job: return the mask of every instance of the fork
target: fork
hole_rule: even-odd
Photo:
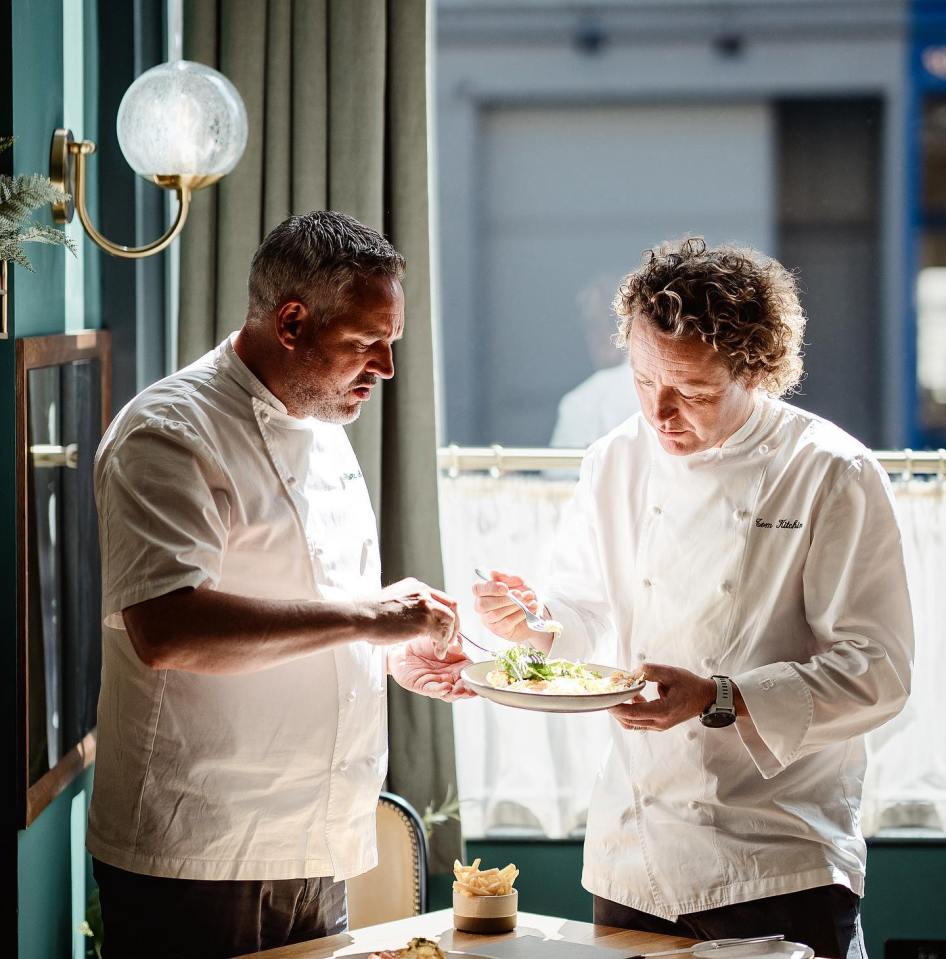
[[[498,654],[496,650],[489,649],[481,645],[459,630],[457,634],[461,641],[466,642],[480,650],[487,653],[495,658]]]
[[[553,621],[540,616],[529,609],[527,605],[509,591],[507,597],[524,612],[528,628],[536,632],[556,633],[561,629],[556,622],[553,626]],[[484,573],[480,568],[474,568],[474,573],[481,579],[487,582],[493,582],[492,578]]]

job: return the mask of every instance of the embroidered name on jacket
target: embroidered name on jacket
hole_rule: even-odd
[[[756,518],[755,523],[755,527],[769,529],[773,528],[786,529],[800,529],[804,527],[804,523],[796,519],[779,519],[775,524],[762,518]]]

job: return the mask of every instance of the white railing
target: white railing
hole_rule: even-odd
[[[942,677],[946,675],[946,592],[941,583],[946,565],[946,451],[878,451],[877,456],[892,476],[918,636],[912,697],[901,714],[869,737],[871,760],[864,792],[863,825],[868,835],[886,827],[905,826],[946,831],[946,751],[936,748],[946,727],[946,696],[942,695]],[[458,704],[454,711],[456,749],[464,831],[468,838],[505,832],[528,832],[558,838],[582,832],[591,789],[608,737],[607,714],[561,716],[512,710],[481,700]],[[573,490],[583,450],[451,447],[439,450],[441,523],[447,588],[459,601],[464,630],[488,648],[502,648],[504,643],[484,630],[473,612],[470,588],[473,566],[507,569],[538,585],[546,579],[559,516]]]

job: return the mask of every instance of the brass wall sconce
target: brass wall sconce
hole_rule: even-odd
[[[247,140],[247,118],[244,104],[234,85],[217,71],[202,64],[181,60],[162,64],[145,72],[128,88],[120,104],[117,120],[118,140],[127,162],[139,175],[165,189],[174,191],[178,200],[177,217],[163,236],[145,246],[131,247],[109,241],[93,225],[86,206],[87,158],[97,149],[94,141],[76,141],[69,129],[57,129],[53,136],[50,161],[50,180],[73,199],[52,205],[55,223],[70,223],[75,212],[91,240],[111,255],[136,260],[164,250],[182,230],[187,217],[192,192],[212,184],[231,171],[242,156]]]

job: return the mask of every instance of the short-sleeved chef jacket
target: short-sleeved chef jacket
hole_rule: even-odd
[[[376,521],[356,457],[341,426],[293,417],[240,360],[229,339],[194,364],[148,388],[121,411],[105,435],[96,458],[95,489],[99,514],[103,585],[103,665],[96,768],[87,842],[92,855],[111,865],[147,875],[214,880],[352,877],[376,864],[374,812],[387,764],[384,650],[360,640],[264,670],[240,675],[209,675],[149,668],[137,658],[120,616],[123,608],[186,587],[202,586],[241,596],[275,600],[334,598],[370,593],[381,588]]]

